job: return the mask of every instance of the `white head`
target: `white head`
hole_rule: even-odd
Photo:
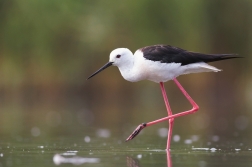
[[[102,67],[90,76],[87,78],[89,79],[97,74],[108,67],[112,65],[119,67],[119,68],[122,67],[128,66],[132,64],[133,62],[133,55],[131,51],[129,49],[125,48],[118,48],[114,50],[110,53],[110,58],[108,63],[107,63]]]
[[[114,50],[110,53],[110,57],[109,62],[110,62],[114,63],[112,65],[120,67],[120,66],[125,65],[126,65],[132,61],[132,57],[133,55],[131,51],[129,49],[125,48],[118,48]]]

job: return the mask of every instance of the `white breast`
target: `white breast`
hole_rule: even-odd
[[[143,57],[143,53],[139,50],[135,52],[134,57],[134,65],[132,70],[132,74],[134,74],[134,82],[142,80],[148,80],[159,83],[160,82],[165,82],[169,80],[173,79],[178,76],[181,72],[180,73],[179,67],[181,66],[180,63],[168,63],[170,64],[165,63],[161,63],[157,61],[148,60]]]

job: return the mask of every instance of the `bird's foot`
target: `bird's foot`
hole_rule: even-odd
[[[133,132],[126,140],[127,141],[131,140],[137,136],[140,132],[140,131],[146,127],[146,123],[143,123],[139,125]]]

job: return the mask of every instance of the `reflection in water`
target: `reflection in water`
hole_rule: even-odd
[[[126,161],[127,165],[126,163],[127,167],[140,167],[140,163],[139,160],[131,157],[127,156]],[[172,162],[170,154],[170,151],[166,150],[167,160],[167,167],[172,167]]]
[[[140,167],[140,165],[139,160],[135,159],[131,157],[127,156],[126,163],[127,161],[127,167]]]
[[[86,163],[99,163],[100,161],[100,159],[98,158],[89,158],[76,156],[76,153],[72,152],[65,152],[67,153],[59,154],[55,154],[53,158],[53,161],[55,165],[59,165],[63,163],[63,164],[66,163],[70,163],[74,165],[80,165]],[[67,156],[71,156],[72,157],[67,157]]]
[[[168,150],[166,150],[167,158],[167,167],[172,167],[172,162],[170,154],[170,151]]]

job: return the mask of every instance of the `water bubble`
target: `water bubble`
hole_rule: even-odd
[[[109,130],[107,129],[99,129],[96,131],[96,135],[99,137],[105,138],[109,138],[111,134]]]
[[[40,129],[37,127],[33,127],[31,130],[31,135],[35,137],[39,136],[40,134]]]
[[[187,139],[183,142],[186,144],[192,144],[192,140],[191,139]]]
[[[142,157],[142,154],[138,154],[137,157],[139,159],[143,158]]]
[[[158,130],[158,135],[163,138],[166,137],[167,137],[168,133],[168,129],[166,128],[161,128],[159,129]]]
[[[180,140],[180,136],[178,135],[174,135],[173,138],[174,143],[175,142],[179,142]]]
[[[212,141],[216,142],[219,141],[219,136],[215,135],[213,136],[212,137]]]
[[[199,140],[199,136],[197,135],[192,135],[191,138],[193,142],[195,142]]]
[[[85,142],[88,143],[92,140],[91,139],[89,136],[85,136],[84,139]]]

